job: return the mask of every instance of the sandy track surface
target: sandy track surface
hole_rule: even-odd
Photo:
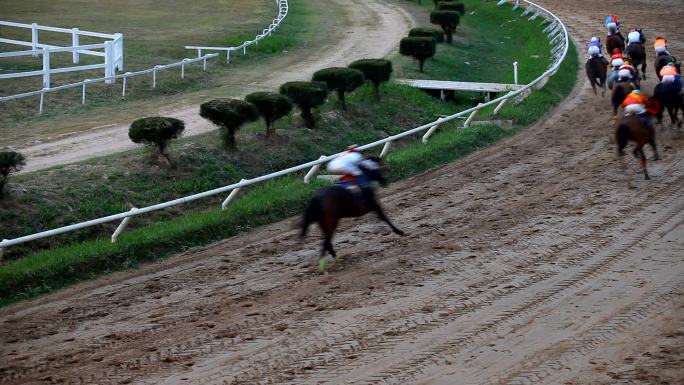
[[[407,35],[409,29],[415,24],[410,14],[398,6],[379,0],[330,0],[346,11],[333,26],[331,32],[338,36],[338,41],[318,51],[309,52],[308,56],[290,55],[278,61],[278,68],[273,68],[273,72],[256,74],[247,72],[240,87],[236,87],[237,93],[229,96],[240,97],[255,91],[277,89],[283,82],[309,79],[316,70],[333,66],[345,66],[357,59],[372,57],[384,57],[394,52],[401,38]],[[130,122],[125,124],[112,124],[61,136],[49,141],[18,146],[14,149],[21,152],[27,157],[27,164],[22,171],[24,173],[110,154],[136,147],[127,136]],[[186,124],[185,136],[200,134],[217,128],[199,117],[197,104],[190,107],[171,110],[159,110],[159,114],[184,120]]]
[[[611,118],[607,98],[594,97],[583,77],[568,101],[539,123],[520,134],[462,160],[396,184],[380,192],[390,217],[410,235],[399,238],[372,217],[345,221],[334,242],[345,261],[323,276],[315,273],[318,250],[317,231],[302,245],[293,229],[295,218],[148,266],[137,272],[122,273],[0,310],[0,384],[56,383],[95,384],[286,384],[684,384],[684,134],[667,130],[659,133],[662,161],[650,163],[652,181],[643,181],[637,160],[617,161],[608,138]],[[636,1],[621,1],[603,10],[585,1],[547,0],[542,2],[568,21],[576,38],[586,38],[600,21],[592,15],[613,11],[625,16],[625,25],[630,26],[627,9],[634,9]],[[657,18],[663,4],[641,9],[638,18],[644,27],[675,31]],[[673,41],[684,37],[667,35]]]

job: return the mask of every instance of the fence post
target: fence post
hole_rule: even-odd
[[[42,91],[41,89],[40,97],[39,110],[39,114],[41,114],[43,113],[44,105],[44,101],[45,87]]]
[[[390,141],[389,141],[385,143],[379,157],[382,158],[384,158],[387,154],[388,153],[392,142]]]
[[[469,127],[471,122],[480,109],[479,108],[475,110],[471,112],[471,113],[464,123],[464,128]],[[480,107],[482,104],[483,103],[478,103],[478,107]]]
[[[319,169],[321,165],[322,164],[316,164],[308,171],[304,178],[304,183],[307,184],[309,183],[311,178],[316,174]],[[319,160],[325,158],[326,156],[324,155],[319,156]]]
[[[519,84],[518,77],[518,63],[517,61],[513,63],[514,71],[514,84]]]
[[[124,71],[124,60],[123,39],[123,35],[120,33],[114,33],[115,38],[114,40],[115,52],[115,56],[114,58],[116,62],[115,67],[120,71]]]
[[[80,45],[79,40],[79,29],[77,28],[72,28],[72,45],[73,47],[78,46]],[[79,52],[75,50],[72,53],[72,62],[75,64],[79,63],[80,59]]]
[[[45,47],[47,48],[43,48],[43,88],[50,88],[51,81],[50,76],[50,48]]]
[[[437,120],[437,124],[433,125],[423,136],[422,139],[422,143],[425,144],[426,144],[430,136],[438,129],[440,124],[439,123],[444,119],[441,117],[440,116]]]
[[[111,237],[111,243],[115,243],[120,235],[125,229],[130,221],[131,217],[127,217],[125,218],[124,218]],[[134,207],[129,210],[129,212],[134,212],[139,209]]]
[[[153,67],[152,76],[152,83],[153,89],[156,88],[156,78],[157,70],[159,66],[160,65],[156,65]]]
[[[115,72],[114,65],[114,56],[113,41],[105,41],[105,77],[107,78],[105,81],[106,84],[113,84],[115,80],[109,78],[114,76]]]
[[[5,251],[5,248],[0,248],[0,261],[2,261]],[[2,242],[8,241],[7,240],[7,239],[3,239]]]
[[[230,50],[227,50],[226,53],[226,58],[228,65],[230,62]]]
[[[203,59],[203,71],[206,71],[207,69],[207,59],[205,56]]]
[[[127,79],[131,72],[126,72],[123,76],[122,95],[122,99],[125,98],[127,86]]]
[[[38,34],[37,23],[32,23],[31,27],[32,39],[32,50],[37,50],[38,48],[38,42],[39,36]],[[32,57],[36,57],[39,55],[35,52],[34,52]]]
[[[83,81],[82,88],[82,104],[85,104],[86,98],[86,86],[90,79],[86,79]]]
[[[184,79],[185,75],[185,62],[189,59],[185,58],[181,61],[181,79]]]
[[[244,47],[243,45],[243,55],[246,55],[246,46],[247,48],[246,44]]]
[[[512,92],[510,92],[506,95],[509,97],[507,97],[500,102],[495,109],[494,108],[493,115],[497,115],[504,105],[508,100]]]
[[[222,210],[226,210],[229,203],[233,200],[240,190],[241,188],[238,187],[238,188],[233,189],[229,195],[224,201],[222,204]],[[241,179],[240,183],[241,183],[247,180],[244,179]]]

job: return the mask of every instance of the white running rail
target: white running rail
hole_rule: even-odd
[[[42,55],[43,69],[38,71],[28,71],[0,74],[0,79],[37,76],[43,76],[43,88],[50,88],[51,82],[51,74],[105,68],[105,78],[115,75],[117,69],[123,71],[123,37],[122,33],[108,34],[96,32],[82,31],[77,28],[68,29],[55,27],[43,26],[36,23],[28,24],[5,21],[0,21],[0,27],[26,29],[31,29],[31,41],[24,41],[4,38],[0,38],[0,43],[30,47],[30,50],[0,52],[0,58],[23,56],[31,56],[35,57]],[[72,63],[78,64],[80,60],[80,54],[102,57],[105,62],[98,64],[60,68],[52,68],[50,59],[52,54],[61,52],[72,52]],[[58,46],[40,43],[39,31],[57,32],[71,35],[72,46]],[[105,39],[105,42],[97,44],[80,45],[80,36],[95,37]],[[103,48],[104,52],[96,51]]]
[[[543,87],[551,76],[556,73],[567,54],[569,45],[569,37],[566,27],[558,17],[544,8],[530,1],[522,0],[526,9],[524,17],[530,14],[530,21],[542,16],[544,23],[550,23],[544,30],[550,40],[552,61],[548,69],[540,76],[522,88],[490,101],[449,116],[443,116],[432,122],[403,132],[359,147],[362,150],[383,146],[385,154],[389,149],[391,142],[427,131],[422,138],[424,143],[428,140],[431,133],[441,124],[474,114],[486,107],[497,105],[496,112],[507,100]],[[328,156],[322,156],[318,159],[283,170],[215,189],[154,205],[58,228],[0,242],[0,249],[27,242],[105,223],[116,221],[186,203],[207,197],[229,192],[289,174],[310,169],[316,169],[341,153]],[[497,4],[502,5],[516,0],[502,0]],[[311,170],[305,178],[311,178],[316,171]],[[231,199],[236,194],[231,193]],[[517,3],[514,8],[518,7]]]
[[[254,39],[243,42],[241,45],[232,47],[222,47],[200,46],[185,46],[186,49],[192,49],[197,51],[197,57],[201,57],[203,51],[222,51],[226,52],[226,62],[230,64],[230,52],[242,50],[244,55],[247,51],[247,47],[254,44],[258,44],[260,40],[262,40],[269,36],[279,27],[281,23],[286,17],[288,13],[289,7],[287,0],[275,0],[279,11],[277,17],[273,19],[268,28],[263,29],[261,34],[257,35]]]
[[[198,49],[198,56],[194,58],[185,58],[178,62],[162,65],[157,65],[152,68],[134,72],[128,72],[121,74],[113,74],[99,78],[90,79],[86,79],[80,82],[67,84],[56,87],[44,87],[43,89],[12,95],[4,96],[0,96],[0,103],[39,95],[40,99],[38,113],[42,114],[44,110],[45,100],[46,94],[72,88],[81,88],[81,104],[86,104],[87,85],[103,82],[109,84],[113,83],[118,79],[122,79],[122,88],[121,92],[122,98],[126,96],[127,88],[128,78],[148,74],[152,74],[152,88],[156,88],[156,78],[157,72],[177,67],[181,67],[181,78],[184,78],[186,65],[194,63],[203,62],[203,71],[207,71],[207,60],[218,57],[219,53],[209,53],[202,55],[202,50],[212,51],[211,46]],[[259,41],[271,35],[284,19],[288,11],[288,0],[275,0],[278,5],[278,15],[272,23],[252,40],[248,41],[237,47],[226,47],[228,48],[216,47],[215,50],[234,49],[243,49],[243,53],[246,53],[246,47],[253,44],[258,44]],[[273,24],[277,21],[276,25]]]

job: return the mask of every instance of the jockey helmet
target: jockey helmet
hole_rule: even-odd
[[[627,78],[631,79],[632,77],[632,73],[630,70],[624,69],[620,69],[618,73],[618,77],[623,78]]]
[[[590,41],[591,42],[593,43],[601,41],[599,39],[599,38],[594,36],[594,37],[591,38]]]
[[[612,60],[611,65],[615,67],[619,67],[623,65],[624,63],[623,59],[619,58],[616,58]]]

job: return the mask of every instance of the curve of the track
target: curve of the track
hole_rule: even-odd
[[[682,132],[658,131],[663,160],[650,164],[652,181],[642,181],[637,161],[616,161],[609,137],[611,122],[608,99],[594,97],[583,77],[568,100],[541,121],[518,135],[458,161],[396,184],[381,192],[389,215],[410,236],[399,238],[372,218],[347,221],[334,241],[346,260],[325,276],[315,274],[318,245],[317,232],[304,244],[298,243],[293,219],[128,273],[122,273],[0,310],[0,384],[48,383],[241,384],[274,383],[490,384],[683,383],[684,329],[684,157]],[[642,25],[649,34],[666,34],[679,57],[684,36],[674,34],[684,16],[674,1],[586,1],[546,0],[540,1],[566,21],[577,40],[602,32],[600,16],[611,11],[623,16],[624,26]]]

